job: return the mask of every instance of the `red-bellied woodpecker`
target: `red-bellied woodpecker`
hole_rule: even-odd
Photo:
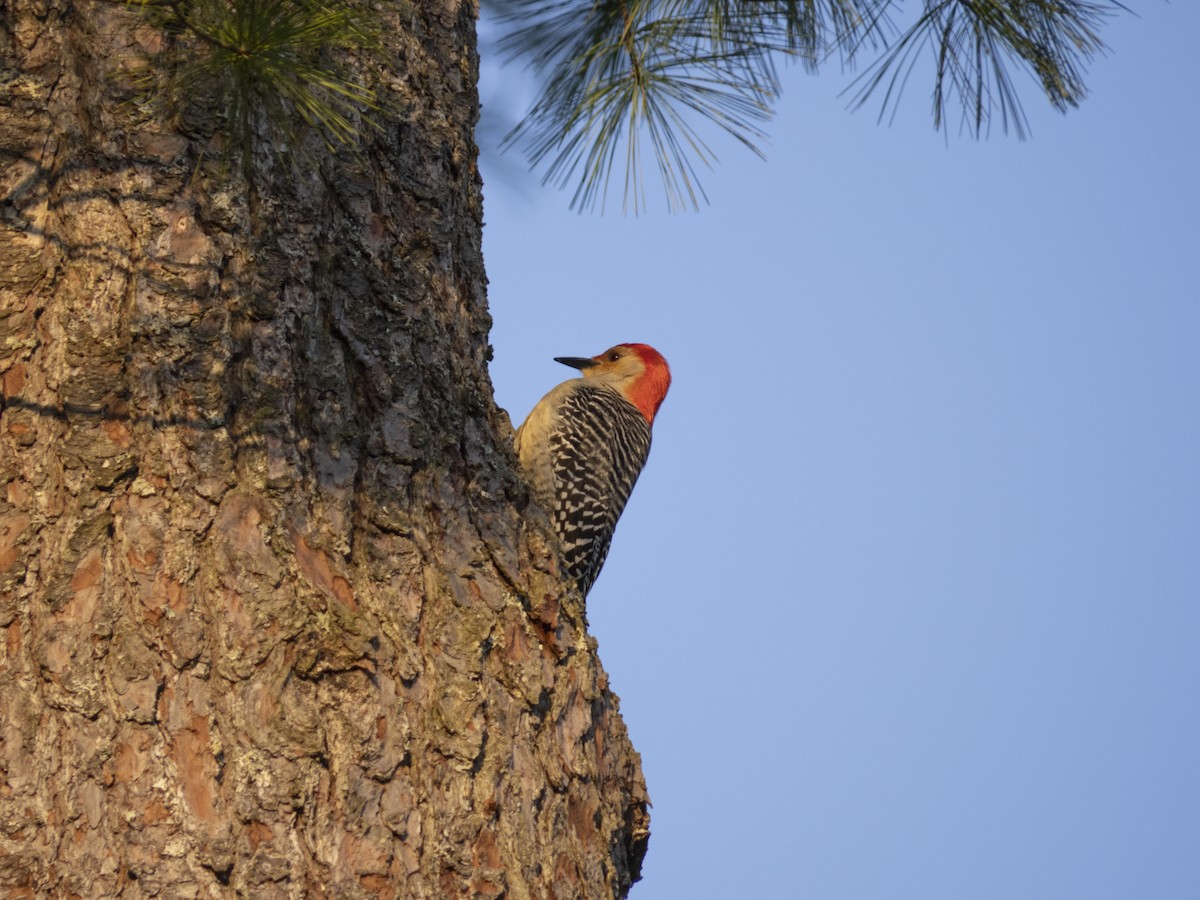
[[[672,380],[667,362],[656,350],[644,343],[619,344],[592,358],[560,357],[556,361],[581,370],[583,378],[566,381],[549,392],[534,408],[516,433],[516,448],[535,495],[551,515],[553,526],[560,540],[564,567],[586,597],[606,558],[614,529],[649,453],[653,421]]]

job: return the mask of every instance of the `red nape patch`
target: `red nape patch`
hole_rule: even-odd
[[[642,413],[648,422],[652,423],[667,393],[671,383],[671,373],[666,360],[659,352],[649,345],[640,343],[630,343],[625,345],[634,350],[642,361],[644,366],[644,371],[627,393],[627,397]]]

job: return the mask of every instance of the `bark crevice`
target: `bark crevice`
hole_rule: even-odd
[[[645,786],[576,594],[567,593],[515,466],[509,421],[491,400],[480,186],[471,131],[478,112],[472,5],[381,11],[395,70],[365,69],[392,111],[355,156],[323,157],[318,170],[298,170],[261,147],[249,192],[195,126],[213,115],[184,116],[187,131],[149,116],[122,78],[160,41],[125,4],[0,0],[0,52],[9,77],[0,86],[0,189],[0,815],[0,890],[44,896],[622,897],[638,874],[648,825]]]

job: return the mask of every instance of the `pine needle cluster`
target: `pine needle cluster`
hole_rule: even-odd
[[[602,207],[614,172],[623,155],[625,208],[645,207],[645,157],[650,156],[663,184],[670,209],[697,206],[704,195],[697,178],[698,165],[711,167],[716,157],[696,127],[708,122],[758,154],[780,90],[777,62],[793,60],[812,70],[834,57],[851,67],[867,52],[875,56],[855,84],[854,106],[882,91],[883,115],[894,111],[911,72],[922,58],[933,62],[933,123],[941,129],[951,111],[960,110],[963,129],[976,137],[986,133],[994,119],[1023,137],[1029,129],[1014,82],[1014,71],[1029,71],[1055,109],[1077,106],[1085,94],[1082,75],[1088,61],[1105,49],[1097,33],[1101,22],[1124,6],[1112,0],[856,0],[493,0],[493,8],[508,30],[500,45],[510,61],[525,60],[542,82],[541,93],[521,123],[505,139],[524,146],[532,166],[545,166],[544,180],[562,187],[575,184],[572,208]]]
[[[154,71],[169,109],[177,113],[199,100],[217,111],[228,149],[248,172],[256,143],[267,135],[278,140],[284,155],[294,160],[301,156],[305,131],[317,134],[327,149],[356,144],[362,127],[372,124],[367,111],[377,108],[374,91],[349,77],[337,61],[339,52],[371,51],[377,44],[376,28],[362,10],[340,0],[146,0],[137,5],[172,37],[168,47],[155,62]]]

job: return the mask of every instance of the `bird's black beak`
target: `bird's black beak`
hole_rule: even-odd
[[[587,369],[597,365],[596,361],[590,358],[570,357],[557,357],[553,360],[562,364],[581,370]]]

